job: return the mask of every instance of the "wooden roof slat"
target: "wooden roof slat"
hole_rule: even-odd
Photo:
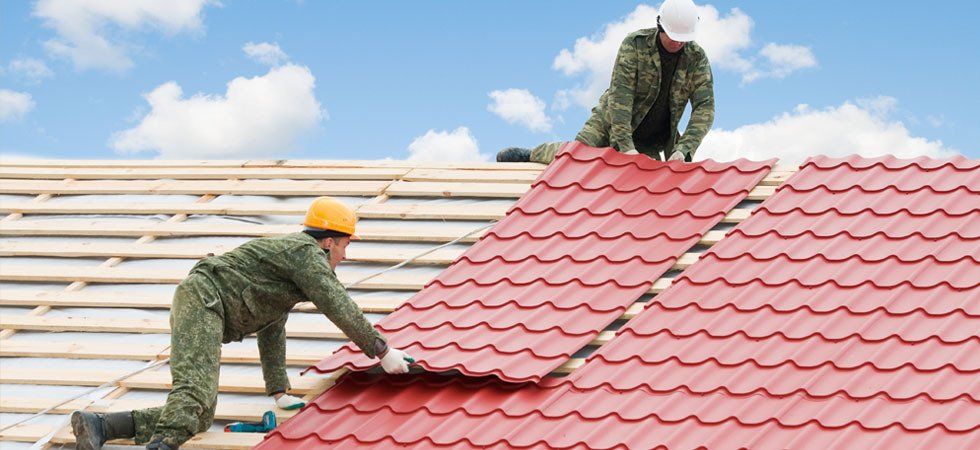
[[[0,318],[0,327],[7,329],[39,331],[109,333],[167,334],[171,331],[169,320],[126,318],[113,318],[68,316],[58,317],[5,314]],[[335,339],[346,340],[346,335],[329,320],[323,317],[321,321],[287,322],[286,331],[288,337],[301,338]]]
[[[33,385],[98,386],[126,374],[131,371],[77,369],[67,370],[43,368],[5,368],[0,373],[0,383],[10,384]],[[265,385],[261,376],[222,373],[219,377],[219,392],[252,393],[265,394]],[[167,390],[171,388],[171,377],[168,370],[142,372],[120,381],[119,386],[135,389]],[[320,381],[316,376],[290,376],[290,383],[292,387],[291,392],[302,395],[311,391]]]
[[[237,433],[215,432],[204,432],[196,435],[180,447],[184,449],[235,450],[248,450],[259,444],[264,438],[265,433]],[[36,442],[46,436],[52,431],[52,427],[48,425],[42,425],[22,424],[0,433],[0,441],[31,442]],[[74,436],[64,428],[52,438],[51,442],[57,444],[74,444]],[[126,440],[111,441],[109,442],[126,444],[132,442]]]
[[[498,170],[511,171],[515,170],[542,171],[546,166],[538,163],[514,163],[502,164],[496,163],[434,162],[417,162],[393,160],[134,160],[130,159],[118,160],[67,160],[24,159],[20,160],[4,160],[0,167],[99,168],[196,168],[202,167],[215,168],[292,168],[300,169],[313,168],[416,168],[474,170]]]
[[[132,214],[136,215],[157,214],[188,214],[241,216],[280,215],[303,216],[307,211],[307,204],[229,204],[114,202],[84,203],[58,203],[6,202],[0,206],[1,213],[46,214]],[[511,205],[467,205],[463,206],[452,204],[382,204],[365,204],[357,207],[358,217],[362,219],[454,220],[495,220],[503,217]]]
[[[515,199],[520,197],[531,188],[529,183],[474,183],[452,182],[420,182],[396,181],[387,188],[385,193],[391,196],[430,197],[467,197],[490,198],[510,198]]]
[[[215,409],[215,419],[220,420],[255,421],[261,420],[263,414],[267,411],[274,411],[279,421],[283,421],[295,415],[299,410],[285,410],[273,407],[271,400],[250,402],[234,401],[223,401],[219,399]],[[57,407],[48,413],[53,414],[69,414],[83,407],[92,412],[105,412],[144,409],[163,405],[163,401],[147,399],[127,399],[123,398],[93,403],[86,399],[79,399]],[[20,397],[6,396],[0,399],[0,412],[7,413],[33,414],[54,406],[61,400],[35,397]]]
[[[25,289],[2,289],[0,293],[0,305],[7,306],[52,306],[116,308],[136,308],[167,309],[171,307],[172,296],[165,294],[138,294],[126,292],[106,292],[64,291],[48,292]],[[362,311],[369,313],[387,313],[392,311],[406,300],[408,296],[371,296],[359,295],[355,292],[352,297]],[[293,310],[299,312],[319,312],[312,303],[304,302],[296,305]]]
[[[70,317],[53,317],[18,315],[6,314],[0,318],[0,326],[5,329],[41,331],[70,332],[114,333],[170,334],[170,326],[168,320],[119,318]],[[287,336],[297,338],[310,338],[347,340],[346,335],[324,317],[323,322],[298,324],[291,322],[287,322]],[[590,345],[601,345],[608,341],[612,336],[611,332],[601,332]],[[239,357],[248,359],[246,354],[240,353]],[[133,355],[132,359],[140,359]],[[328,355],[322,355],[318,360]]]
[[[164,243],[142,244],[99,242],[40,243],[16,241],[0,242],[0,256],[41,256],[67,258],[112,256],[143,259],[148,258],[197,259],[212,255],[220,255],[236,247],[222,245],[206,246],[191,244],[170,244]],[[420,250],[407,250],[397,247],[387,249],[352,245],[347,250],[346,260],[355,262],[398,263],[418,254]],[[421,257],[412,262],[416,265],[449,265],[464,251],[457,248],[443,248]]]
[[[5,341],[0,348],[0,357],[25,357],[83,359],[109,359],[150,361],[160,357],[170,357],[169,344],[147,344],[115,343],[111,345],[88,343]],[[257,348],[236,348],[222,347],[221,362],[226,363],[260,364],[260,358]],[[285,362],[289,365],[306,367],[317,363],[327,356],[330,352],[288,349]]]
[[[400,178],[407,181],[448,182],[480,182],[503,183],[531,183],[537,178],[540,172],[524,170],[499,170],[495,171],[477,170],[464,170],[416,168]]]
[[[210,255],[218,255],[233,249],[233,246],[220,246],[204,247],[200,245],[182,244],[139,244],[95,242],[45,243],[9,241],[0,243],[0,256],[37,256],[67,258],[82,257],[119,257],[143,259],[149,258],[198,259]],[[350,261],[392,264],[399,263],[418,254],[416,250],[373,248],[359,247],[355,245],[347,249],[346,259]],[[458,248],[442,248],[413,260],[414,265],[449,265],[466,250]],[[683,269],[690,265],[690,261],[697,261],[698,253],[688,253],[681,256],[673,269]]]
[[[187,270],[137,269],[122,267],[92,267],[39,265],[23,264],[0,264],[0,280],[13,281],[54,282],[64,282],[81,281],[99,283],[137,283],[160,284],[178,284],[187,276]],[[420,290],[429,280],[411,273],[387,272],[357,285],[357,289],[368,290]],[[342,272],[337,275],[341,282],[346,284],[361,278],[365,275]]]
[[[260,179],[323,180],[391,180],[401,178],[413,169],[405,168],[386,168],[382,167],[368,168],[264,168],[260,167],[246,168],[221,168],[199,167],[165,168],[114,168],[94,167],[76,168],[54,167],[12,167],[0,164],[0,178],[33,179],[56,179],[60,180],[68,178],[79,180],[155,180],[159,179],[192,180]]]
[[[83,180],[79,181],[0,179],[0,193],[15,194],[68,194],[72,195],[95,194],[168,194],[201,195],[205,194],[224,195],[306,196],[327,195],[374,196],[381,194],[390,181],[357,180],[333,181],[307,180],[129,180]]]
[[[60,219],[56,221],[36,220],[21,220],[10,222],[0,222],[0,235],[57,236],[140,236],[146,235],[174,237],[209,236],[234,236],[249,237],[272,236],[301,231],[301,225],[264,225],[243,223],[239,224],[227,223],[220,224],[208,223],[174,223],[158,222],[136,223],[114,223],[110,220],[72,219]],[[438,227],[403,227],[365,223],[358,225],[357,235],[361,240],[376,241],[449,242],[485,224],[474,223],[457,222],[444,224]],[[487,231],[483,230],[461,241],[473,243]]]
[[[307,205],[269,204],[253,204],[227,205],[203,203],[167,203],[113,202],[60,204],[58,203],[8,202],[0,205],[0,213],[45,214],[130,214],[134,215],[181,214],[242,216],[281,215],[301,216],[306,214]],[[357,209],[358,217],[362,219],[450,220],[497,220],[503,218],[512,205],[507,205],[405,204],[383,204],[360,205]],[[739,222],[747,218],[751,213],[751,209],[732,209],[722,221],[729,223]]]

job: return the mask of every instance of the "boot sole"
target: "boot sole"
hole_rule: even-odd
[[[76,450],[100,450],[102,446],[94,446],[89,442],[77,439],[78,436],[83,433],[86,437],[90,434],[91,430],[89,430],[79,411],[72,412],[71,419],[70,418],[73,433],[76,437]]]

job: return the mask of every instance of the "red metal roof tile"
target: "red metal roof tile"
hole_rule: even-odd
[[[688,270],[572,375],[535,384],[430,374],[395,377],[351,374],[270,435],[259,448],[385,448],[404,446],[428,448],[707,448],[817,449],[836,448],[980,449],[980,266],[974,213],[950,214],[951,196],[963,211],[980,211],[978,197],[960,197],[976,179],[980,162],[961,159],[944,160],[879,158],[869,160],[854,158],[813,158],[786,183],[802,188],[785,187]],[[578,302],[527,300],[511,290],[520,288],[505,281],[484,296],[473,281],[453,287],[481,304],[509,308],[524,304],[581,315]],[[412,316],[426,326],[446,327],[421,305],[442,305],[475,313],[475,305],[434,291],[417,297],[420,302],[396,313],[401,327],[414,327]],[[459,321],[482,333],[496,332],[488,323],[517,326],[517,322],[499,310],[492,320]],[[547,326],[549,311],[521,324],[527,333]],[[911,212],[895,208],[901,197],[922,199]],[[586,305],[588,311],[619,311],[614,302]],[[471,261],[497,261],[488,250],[479,250]],[[592,287],[579,283],[577,289],[620,289],[615,282]],[[818,205],[835,207],[774,208],[770,205]],[[541,260],[568,261],[556,253]],[[609,260],[631,261],[626,252]],[[536,289],[548,286],[540,281],[528,285]],[[839,201],[811,199],[832,195]],[[610,165],[622,162],[615,154]]]
[[[550,285],[544,281],[540,280],[524,285],[517,285],[508,280],[502,280],[494,285],[479,285],[471,281],[455,286],[446,286],[436,281],[432,285],[440,285],[441,289],[427,289],[414,296],[410,305],[405,305],[417,309],[424,309],[439,305],[451,308],[459,308],[478,301],[489,308],[512,303],[528,309],[548,305],[561,309],[570,309],[585,307],[595,311],[606,312],[612,310],[623,310],[622,303],[619,299],[625,296],[635,295],[635,291],[645,289],[645,287],[621,287],[612,280],[600,285],[586,285],[578,281],[558,286]]]
[[[976,404],[961,398],[941,405],[923,397],[899,403],[881,395],[857,400],[838,396],[818,398],[799,393],[782,396],[739,395],[723,392],[697,394],[683,389],[664,393],[633,389],[615,394],[603,389],[579,389],[568,385],[545,387],[505,384],[493,381],[428,376],[370,377],[351,375],[307,407],[301,414],[318,420],[291,420],[273,431],[259,448],[362,447],[405,446],[443,448],[465,448],[488,446],[516,448],[690,448],[705,446],[712,448],[867,448],[897,444],[902,448],[969,448],[978,442]]]
[[[693,294],[682,297],[661,295],[657,302],[669,308],[682,307],[690,302],[692,298],[696,298],[698,306],[708,310],[720,308],[730,304],[743,311],[749,311],[768,308],[778,311],[793,311],[803,308],[820,313],[842,309],[855,314],[861,314],[880,309],[892,314],[907,314],[914,311],[921,311],[931,315],[946,315],[956,312],[962,312],[972,317],[980,316],[980,289],[959,290],[943,285],[928,289],[917,289],[908,284],[902,284],[883,291],[870,283],[851,287],[840,287],[832,283],[814,287],[806,287],[794,282],[781,285],[769,286],[758,280],[742,285],[730,285],[718,282],[692,283],[690,279],[682,278],[675,281],[673,289],[680,290],[681,284]]]
[[[435,371],[456,370],[470,376],[492,374],[508,381],[538,381],[589,343],[639,297],[737,203],[768,173],[773,162],[697,163],[657,162],[645,157],[622,155],[610,149],[596,149],[577,144],[567,146],[500,223],[418,294],[376,325],[395,346],[406,349],[423,368]],[[324,373],[342,367],[365,369],[375,365],[349,344],[313,368]],[[697,204],[698,214],[688,212]]]

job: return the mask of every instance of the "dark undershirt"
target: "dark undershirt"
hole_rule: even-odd
[[[660,88],[655,102],[633,134],[634,143],[638,151],[645,153],[645,149],[663,145],[671,138],[670,121],[670,109],[669,94],[679,60],[682,52],[670,53],[664,48],[658,34],[656,42],[661,64]]]

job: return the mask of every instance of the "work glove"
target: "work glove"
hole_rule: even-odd
[[[668,159],[668,160],[673,161],[685,161],[685,155],[681,152],[673,152]]]
[[[627,155],[635,155],[640,153],[635,149],[632,149],[624,152],[623,153]]]
[[[276,406],[281,409],[288,410],[293,410],[298,409],[305,406],[305,402],[300,398],[288,394],[284,394],[275,400]]]
[[[409,363],[414,362],[414,359],[409,355],[403,351],[395,348],[389,348],[386,354],[381,359],[381,365],[384,371],[389,374],[403,374],[409,372]]]

